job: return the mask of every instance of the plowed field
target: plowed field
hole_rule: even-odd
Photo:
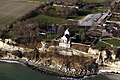
[[[39,5],[35,3],[33,3],[22,1],[7,0],[0,0],[0,25],[5,25],[15,21],[23,16],[33,10]]]

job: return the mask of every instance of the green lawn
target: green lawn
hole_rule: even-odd
[[[56,34],[48,34],[46,35],[40,35],[39,38],[40,40],[44,40],[47,41],[52,40],[56,38]]]
[[[111,44],[115,46],[120,46],[120,40],[116,39],[109,39],[105,40],[102,41],[104,41]],[[98,47],[99,49],[103,47],[106,48],[111,48],[111,46],[102,42],[98,42],[100,43],[97,43],[96,47],[97,45],[97,49]]]
[[[120,46],[120,40],[116,39],[106,39],[108,40],[103,40],[105,41],[116,46]]]
[[[40,22],[42,21],[43,22],[51,24],[68,24],[66,23],[70,24],[72,22],[68,20],[67,19],[54,17],[43,15],[38,15],[37,17],[31,18],[34,20]]]
[[[98,42],[96,45],[96,47],[100,49],[103,48],[109,48],[107,49],[111,48],[111,46],[102,42]]]

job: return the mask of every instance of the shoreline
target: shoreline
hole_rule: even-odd
[[[120,71],[110,70],[105,69],[107,70],[101,70],[103,69],[99,70],[99,73],[103,73],[106,72],[111,73],[120,74]]]
[[[20,64],[18,61],[8,60],[0,60],[0,62],[12,63],[15,63]]]
[[[80,76],[82,77],[78,76],[80,77],[76,76],[69,76],[64,73],[63,74],[56,72],[50,70],[44,67],[39,67],[41,66],[37,67],[33,65],[31,65],[27,62],[29,61],[23,62],[19,60],[17,60],[11,59],[13,60],[7,59],[3,59],[5,60],[0,60],[0,62],[10,63],[11,65],[11,63],[14,64],[20,64],[30,68],[34,70],[38,70],[40,72],[44,74],[46,74],[59,77],[62,79],[72,79],[70,80],[75,79],[75,80],[82,79],[86,79],[90,77],[93,77],[99,74],[104,73],[109,73],[120,74],[120,71],[108,70],[102,70],[102,69],[97,72],[97,74],[94,74],[86,76]]]
[[[20,64],[26,66],[28,66],[23,62],[19,62],[21,61],[16,60],[4,59],[5,60],[0,60],[0,62],[8,63],[15,64]]]
[[[0,60],[0,62],[3,62],[13,64],[20,64],[25,66],[34,70],[36,70],[42,73],[55,76],[62,78],[69,79],[82,79],[83,78],[92,76],[93,75],[85,76],[77,76],[69,75],[64,72],[60,72],[60,70],[58,73],[56,69],[56,71],[53,69],[49,70],[51,69],[43,67],[38,66],[40,67],[37,67],[33,65],[30,65],[26,60],[26,64],[25,62],[22,62],[18,60],[15,60],[11,59],[13,60],[6,59],[4,60]],[[98,74],[93,74],[96,75]]]

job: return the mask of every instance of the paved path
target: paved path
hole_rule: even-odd
[[[108,22],[115,23],[120,25],[120,21],[105,21]]]

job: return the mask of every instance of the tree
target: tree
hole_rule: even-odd
[[[23,56],[22,52],[18,50],[17,52],[19,53],[17,53],[19,58],[22,58]]]
[[[36,61],[40,58],[40,54],[38,49],[36,47],[34,50],[34,56]]]
[[[12,51],[12,55],[14,55],[20,58],[24,57],[23,56],[22,52],[18,50],[13,52]]]
[[[86,35],[87,34],[83,33],[81,35],[81,43],[85,43],[86,39]]]
[[[61,37],[62,35],[63,37],[64,29],[63,24],[62,26],[61,24],[58,28],[57,34],[57,38]]]
[[[109,0],[105,0],[104,3],[104,5],[107,9],[110,5],[110,1]]]

